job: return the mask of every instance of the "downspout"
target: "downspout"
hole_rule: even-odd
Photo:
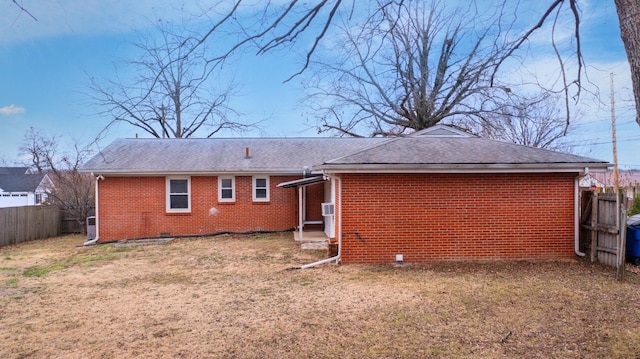
[[[306,207],[306,186],[299,186],[298,189],[299,216],[299,240],[302,241],[303,239],[303,233],[304,223],[306,219],[305,217]],[[309,169],[306,165],[302,172],[302,177],[305,178],[307,177],[307,173]]]
[[[99,239],[99,215],[98,217],[99,211],[99,195],[98,184],[100,179],[104,179],[105,178],[101,175],[97,175],[99,176],[96,176],[95,189],[95,218],[96,234],[95,238],[94,238],[83,243],[83,246],[91,245],[96,243]]]
[[[341,256],[342,242],[342,224],[341,213],[342,191],[341,178],[334,176],[327,176],[336,181],[338,189],[338,193],[337,198],[339,199],[339,203],[336,203],[338,209],[335,214],[338,220],[338,224],[336,228],[338,241],[338,251],[336,256],[331,257],[318,261],[304,265],[297,269],[306,269],[311,268],[316,266],[334,261],[338,264],[340,260]]]
[[[583,258],[586,254],[580,251],[579,247],[580,235],[580,220],[579,216],[580,212],[579,200],[580,202],[579,193],[579,178],[589,173],[589,169],[590,168],[586,167],[583,173],[579,173],[576,177],[574,181],[574,250],[575,254]]]

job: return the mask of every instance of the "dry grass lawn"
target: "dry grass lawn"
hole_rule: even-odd
[[[531,263],[439,263],[403,266],[325,265],[311,269],[290,271],[285,269],[323,258],[325,251],[302,251],[289,234],[274,235],[180,239],[165,245],[120,248],[110,245],[75,247],[84,241],[79,235],[39,241],[0,249],[0,358],[378,358],[640,358],[640,277],[629,271],[626,282],[615,282],[614,269],[582,261]]]

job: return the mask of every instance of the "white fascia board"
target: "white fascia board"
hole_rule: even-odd
[[[464,165],[460,164],[440,165],[362,165],[350,166],[324,165],[319,167],[326,173],[336,174],[343,173],[549,173],[554,172],[583,173],[587,169],[600,169],[605,170],[612,165],[605,163],[589,163],[579,164],[575,164],[513,165],[507,164],[493,165]]]
[[[290,169],[274,169],[258,170],[236,169],[230,169],[210,171],[193,171],[173,170],[161,171],[151,170],[147,171],[143,170],[133,171],[107,170],[97,170],[84,170],[84,172],[92,172],[95,176],[100,175],[112,177],[130,177],[134,176],[147,177],[155,177],[179,175],[198,176],[216,176],[233,175],[244,176],[261,175],[280,176],[301,175],[303,172],[302,168],[294,170]]]

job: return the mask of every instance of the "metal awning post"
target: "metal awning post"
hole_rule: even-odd
[[[301,242],[303,238],[304,214],[304,211],[303,186],[298,186],[299,208],[299,238]]]

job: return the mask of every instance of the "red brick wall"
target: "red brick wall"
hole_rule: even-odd
[[[297,226],[297,197],[295,188],[275,188],[278,183],[299,178],[284,176],[270,176],[270,202],[252,202],[252,176],[236,176],[236,200],[232,203],[218,202],[218,179],[214,176],[191,176],[191,213],[166,213],[166,177],[108,177],[99,182],[99,231],[100,241],[104,241],[131,238],[157,237],[164,233],[171,235],[190,235],[207,234],[223,231],[284,230]],[[212,207],[218,210],[216,215],[209,214]]]
[[[312,185],[306,187],[306,216],[307,220],[323,220],[321,204],[323,203],[324,195],[324,183],[320,183]]]
[[[306,200],[305,198],[306,206],[305,210],[306,212],[306,220],[311,221],[324,221],[324,217],[322,215],[322,211],[321,204],[323,203],[324,195],[324,184],[322,183],[306,186]],[[308,224],[304,226],[304,230],[311,231],[324,231],[324,224]]]
[[[396,254],[403,254],[405,263],[436,260],[537,259],[551,259],[572,258],[574,254],[574,174],[359,174],[343,175],[342,242],[342,263],[394,263]]]

